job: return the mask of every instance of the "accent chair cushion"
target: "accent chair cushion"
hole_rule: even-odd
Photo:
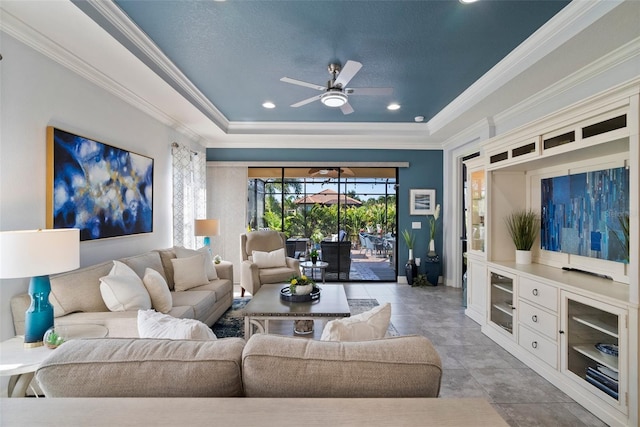
[[[180,319],[151,310],[139,310],[137,319],[138,327],[138,331],[140,338],[156,338],[171,339],[194,340],[211,340],[217,338],[211,329],[204,323],[194,319]]]
[[[256,251],[254,250],[252,253],[252,260],[260,269],[267,268],[286,267],[285,251],[284,247],[276,250],[268,252]]]
[[[167,283],[163,276],[157,271],[151,268],[147,268],[143,279],[143,283],[151,299],[152,307],[157,311],[163,313],[168,313],[173,307],[172,297]]]
[[[171,260],[174,271],[174,277],[175,291],[184,291],[199,286],[208,284],[209,282],[204,265],[205,259],[204,254],[200,254],[186,258],[176,258]]]
[[[113,267],[108,275],[100,278],[100,289],[104,302],[110,311],[131,311],[143,309],[144,310],[151,308],[151,300],[142,280],[132,269],[125,264],[119,261],[113,261]]]
[[[360,341],[375,340],[384,338],[389,326],[391,313],[391,305],[387,303],[360,314],[345,318],[333,320],[328,322],[323,330],[321,337],[321,341]]]
[[[197,250],[188,249],[183,247],[178,246],[174,248],[177,258],[186,258],[201,254],[205,255],[204,256],[204,264],[207,277],[209,281],[214,280],[218,278],[216,270],[213,264],[212,258],[208,248],[204,247]]]

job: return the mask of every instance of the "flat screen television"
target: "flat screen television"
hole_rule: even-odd
[[[627,167],[615,168],[541,179],[541,249],[619,262],[628,263],[628,235],[625,236],[624,227],[628,231],[629,205],[629,172]]]

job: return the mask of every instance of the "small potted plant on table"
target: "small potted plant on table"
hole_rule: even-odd
[[[537,237],[540,228],[538,215],[530,209],[523,209],[514,211],[504,219],[509,233],[516,248],[516,264],[531,264],[531,249]]]

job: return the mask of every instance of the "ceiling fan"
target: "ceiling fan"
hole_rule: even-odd
[[[355,75],[362,68],[362,64],[356,61],[349,60],[342,68],[340,64],[333,63],[328,66],[328,70],[332,77],[327,83],[326,87],[324,86],[306,82],[286,77],[279,79],[283,82],[311,88],[323,92],[323,93],[290,105],[295,108],[308,104],[318,99],[326,106],[334,108],[340,108],[345,115],[355,112],[348,102],[348,95],[389,95],[393,92],[393,88],[348,88],[347,85]]]
[[[342,176],[356,176],[352,169],[346,167],[342,168],[334,168],[328,167],[330,168],[309,168],[308,174],[313,177],[326,177],[337,178],[339,174]]]

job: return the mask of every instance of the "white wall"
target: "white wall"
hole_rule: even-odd
[[[46,173],[45,169],[46,127],[50,125],[121,148],[154,158],[154,233],[81,243],[81,266],[130,255],[151,249],[172,246],[172,199],[170,144],[174,141],[190,145],[194,143],[175,131],[46,57],[4,33],[0,33],[3,58],[0,65],[0,230],[45,228]],[[15,335],[9,303],[11,297],[27,291],[28,279],[0,280],[0,341]]]

